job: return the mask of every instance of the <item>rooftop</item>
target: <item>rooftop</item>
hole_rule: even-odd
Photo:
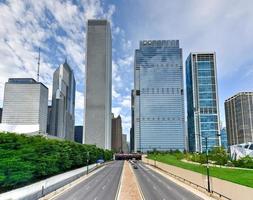
[[[140,41],[140,48],[145,47],[164,47],[175,48],[179,48],[179,40],[144,40]]]
[[[225,102],[227,102],[240,96],[251,95],[253,96],[253,92],[240,92],[231,97],[225,100]]]
[[[31,78],[9,78],[8,80],[8,84],[40,84],[44,86],[46,88],[47,88],[43,83],[39,82],[38,83],[35,79]]]

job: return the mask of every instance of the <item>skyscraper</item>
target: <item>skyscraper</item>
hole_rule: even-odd
[[[228,148],[227,135],[226,127],[224,127],[220,130],[221,140],[221,146],[226,149]]]
[[[112,124],[111,128],[112,132],[112,139],[111,146],[112,150],[113,150],[117,152],[121,152],[122,150],[122,121],[120,115],[118,117],[114,117],[113,113],[112,115]]]
[[[82,144],[83,142],[83,126],[75,126],[75,134],[74,141]]]
[[[52,116],[52,106],[50,106],[52,105],[48,106],[47,122],[47,133],[50,133],[50,127],[52,119],[51,114]]]
[[[195,152],[200,152],[205,151],[205,137],[208,137],[208,147],[209,149],[215,146],[220,146],[220,137],[218,136],[220,132],[219,119],[218,95],[217,84],[216,60],[215,53],[212,52],[208,53],[190,53],[186,61],[186,79],[187,93],[188,131],[189,151]]]
[[[149,40],[149,41],[140,41],[140,48],[135,51],[134,87],[134,121],[135,151],[141,151],[143,152],[154,149],[161,150],[167,150],[174,149],[185,150],[184,115],[183,67],[182,58],[182,50],[179,46],[179,40]]]
[[[111,98],[112,76],[112,47],[111,36],[110,23],[106,20],[88,20],[88,26],[86,40],[87,38],[86,57],[86,89],[85,104],[84,135],[84,140],[86,144],[94,144],[101,148],[107,149],[111,149]]]
[[[122,150],[124,153],[128,153],[129,151],[127,140],[127,135],[126,134],[122,134]]]
[[[55,71],[53,77],[53,81],[52,104],[52,111],[51,115],[50,134],[55,136],[61,138],[69,140],[74,140],[74,136],[75,114],[75,89],[76,85],[73,71],[72,70],[66,61],[65,63],[59,66]]]
[[[134,152],[134,137],[135,139],[134,134],[134,90],[131,90],[131,121],[130,136],[130,152]]]
[[[226,123],[228,142],[228,146],[232,145],[245,143],[253,141],[253,92],[241,92],[231,97],[225,101],[225,107]]]
[[[5,85],[3,106],[2,125],[1,125],[3,129],[6,128],[6,131],[17,131],[19,130],[23,133],[27,133],[34,132],[39,133],[46,133],[47,123],[48,94],[48,88],[44,85],[42,83],[38,82],[31,78],[10,78]]]
[[[0,124],[2,121],[2,108],[0,108]]]

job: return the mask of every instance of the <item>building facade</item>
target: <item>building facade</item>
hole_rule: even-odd
[[[79,143],[83,144],[83,126],[75,126],[75,132],[74,141]]]
[[[112,47],[111,34],[110,23],[105,20],[88,20],[87,32],[86,63],[86,88],[85,103],[84,134],[84,140],[86,144],[94,144],[101,148],[107,149],[111,149],[111,112],[112,68]]]
[[[127,135],[126,134],[122,134],[122,149],[123,153],[129,153],[129,150],[127,140]]]
[[[50,133],[50,127],[52,119],[52,106],[48,106],[47,122],[47,133]]]
[[[179,46],[179,40],[149,40],[140,42],[140,48],[135,51],[134,88],[134,139],[135,151],[145,152],[149,150],[166,150],[174,149],[185,150],[184,116],[184,94],[182,52],[182,50]]]
[[[220,136],[219,114],[218,95],[217,82],[216,61],[216,57],[215,53],[211,52],[212,53],[190,53],[186,61],[186,76],[187,98],[187,111],[188,131],[189,151],[194,152],[201,152],[205,151],[205,137],[207,137],[208,143],[208,150],[215,146],[220,146]]]
[[[253,92],[242,92],[233,96],[225,101],[225,109],[226,123],[228,142],[228,146],[233,145],[245,143],[249,142],[253,142]]]
[[[0,108],[0,124],[2,121],[2,108]]]
[[[134,152],[134,137],[135,139],[134,134],[134,90],[131,90],[131,121],[130,136],[130,152]]]
[[[225,127],[224,127],[220,130],[221,140],[221,146],[225,149],[229,148],[228,147],[227,136],[227,132]]]
[[[112,124],[111,128],[112,132],[112,136],[111,149],[115,151],[116,152],[121,152],[122,150],[122,122],[120,114],[118,117],[114,117],[113,113],[112,115]]]
[[[74,136],[75,114],[75,89],[76,85],[73,71],[67,63],[66,61],[65,63],[59,66],[54,73],[53,78],[52,106],[51,119],[50,130],[50,134],[55,136],[61,138],[74,141]]]
[[[4,95],[3,108],[2,123],[13,130],[22,130],[25,132],[29,131],[42,133],[46,133],[47,123],[48,94],[48,88],[44,85],[42,83],[38,82],[31,78],[10,78],[5,85]],[[24,130],[26,129],[32,129],[30,130]],[[22,128],[20,129],[18,127]]]

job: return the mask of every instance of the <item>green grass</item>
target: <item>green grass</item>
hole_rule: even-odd
[[[212,176],[220,179],[225,180],[253,188],[253,171],[249,170],[231,169],[222,168],[218,167],[210,167],[210,176]],[[156,157],[156,160],[160,162],[172,165],[189,170],[199,173],[204,174],[206,174],[206,167],[201,165],[197,165],[189,163],[187,163],[177,159],[174,155],[168,154],[163,155],[159,153]],[[154,160],[155,156],[154,155],[150,155],[147,157]]]

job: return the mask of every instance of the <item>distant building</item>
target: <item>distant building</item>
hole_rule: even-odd
[[[173,150],[178,149],[182,151],[185,149],[185,140],[184,95],[183,73],[182,50],[179,46],[179,40],[146,40],[140,42],[140,48],[135,51],[134,82],[134,139],[135,151],[139,151],[144,152],[155,149],[163,151],[168,150]]]
[[[186,76],[187,98],[187,113],[188,131],[189,151],[194,152],[201,152],[205,151],[205,138],[208,137],[208,148],[210,149],[216,146],[220,146],[220,139],[219,135],[220,133],[219,116],[218,93],[216,65],[216,56],[214,52],[206,53],[201,53],[190,53],[186,61]]]
[[[83,144],[83,126],[75,126],[75,132],[74,141],[79,143]]]
[[[2,108],[0,108],[0,124],[2,121]]]
[[[226,123],[228,142],[228,146],[233,145],[251,142],[253,142],[253,92],[240,92],[225,101],[225,109]]]
[[[55,136],[61,138],[69,140],[74,140],[74,135],[75,113],[75,89],[76,85],[73,71],[67,63],[67,62],[59,66],[54,73],[53,78],[52,106],[51,120],[50,129],[50,134]]]
[[[127,135],[126,134],[122,134],[122,151],[125,153],[129,153],[129,150],[127,140]]]
[[[227,132],[225,127],[223,128],[222,128],[220,132],[221,138],[221,146],[226,149],[228,148],[227,136]]]
[[[50,133],[50,127],[52,119],[52,106],[48,106],[47,122],[47,133]]]
[[[31,78],[10,78],[5,85],[4,95],[3,108],[2,123],[0,129],[3,130],[15,132],[28,133],[33,132],[46,133],[47,124],[48,98],[48,88],[44,85],[42,83],[38,82]]]
[[[134,134],[134,90],[131,90],[131,121],[130,136],[130,152],[134,152],[134,137],[135,139]]]
[[[86,57],[86,90],[85,101],[84,134],[84,142],[87,144],[94,144],[101,148],[107,149],[111,149],[111,112],[112,80],[112,49],[111,32],[110,23],[106,20],[88,20],[87,27],[87,33],[86,40],[87,38]]]
[[[111,149],[117,152],[121,152],[122,150],[122,121],[120,115],[119,116],[115,118],[113,114],[112,115],[112,126],[111,126],[112,131],[111,135],[112,133],[112,143],[111,141],[112,146]]]

